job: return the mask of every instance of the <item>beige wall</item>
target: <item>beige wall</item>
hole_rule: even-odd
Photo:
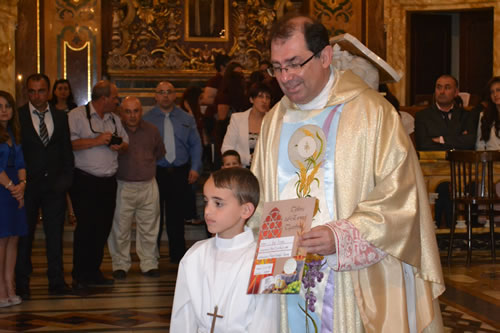
[[[403,106],[408,101],[409,75],[408,33],[409,29],[407,22],[407,13],[411,11],[425,11],[458,10],[490,7],[494,7],[494,12],[493,71],[492,75],[500,75],[500,1],[483,0],[384,0],[384,23],[386,27],[387,33],[386,45],[387,49],[387,62],[403,75],[403,77],[400,82],[391,85],[392,90]]]

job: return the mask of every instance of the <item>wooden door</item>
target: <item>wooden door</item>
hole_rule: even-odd
[[[451,69],[451,16],[446,14],[430,13],[410,13],[409,16],[411,30],[409,43],[410,47],[410,95],[410,105],[420,103],[426,100],[429,102],[434,92],[435,80],[442,74],[449,74]]]
[[[493,8],[485,10],[469,11],[460,13],[460,76],[459,78],[460,90],[471,94],[471,104],[478,103],[488,80],[491,78],[493,69]]]

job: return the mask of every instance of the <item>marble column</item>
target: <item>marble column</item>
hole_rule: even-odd
[[[17,24],[17,6],[18,0],[2,0],[0,3],[0,90],[5,90],[15,96],[15,28]]]

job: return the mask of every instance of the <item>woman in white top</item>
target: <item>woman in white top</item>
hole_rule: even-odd
[[[490,98],[487,106],[483,112],[481,112],[478,127],[476,145],[476,150],[500,150],[500,119],[499,115],[500,111],[500,76],[495,76],[488,83],[488,90],[490,94]]]
[[[232,114],[230,121],[221,149],[222,154],[228,150],[235,150],[240,154],[241,162],[244,167],[249,167],[251,163],[251,159],[260,131],[263,118],[270,108],[271,95],[270,88],[266,85],[262,83],[257,83],[252,85],[249,91],[249,97],[252,107],[244,112]]]

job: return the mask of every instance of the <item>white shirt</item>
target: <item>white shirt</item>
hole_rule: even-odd
[[[218,315],[224,316],[215,320],[214,332],[221,333],[271,333],[278,332],[279,318],[279,295],[247,295],[247,290],[256,247],[252,231],[246,227],[244,232],[231,239],[224,239],[216,237],[198,242],[191,247],[180,262],[176,286],[170,326],[170,331],[175,333],[210,332],[213,317],[206,314],[214,312],[214,308],[218,305]]]
[[[49,105],[48,103],[47,106],[45,110],[42,111],[47,111],[44,116],[44,120],[48,133],[49,141],[54,131],[54,124],[52,116]],[[38,135],[40,135],[39,131],[41,130],[39,128],[40,124],[40,119],[36,112],[39,112],[30,102],[28,103],[33,126]]]
[[[70,130],[71,142],[80,139],[94,138],[105,132],[114,133],[116,128],[117,135],[121,137],[123,141],[128,143],[129,139],[119,117],[112,113],[105,113],[103,119],[98,115],[91,103],[89,103],[90,109],[90,114],[93,130],[99,133],[95,133],[90,129],[89,120],[86,115],[86,110],[85,106],[80,106],[72,110],[68,115],[68,121]],[[106,145],[101,145],[90,148],[74,151],[75,163],[75,167],[97,177],[109,177],[114,175],[118,168],[118,152],[112,150]]]

